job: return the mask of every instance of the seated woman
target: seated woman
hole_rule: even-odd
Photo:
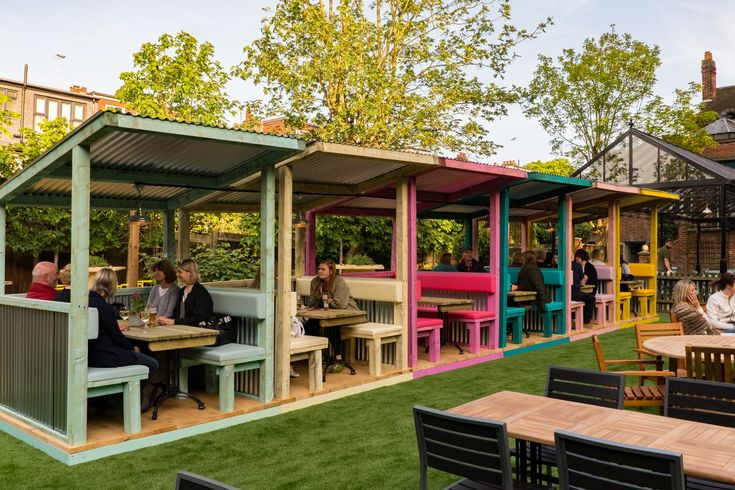
[[[58,292],[54,298],[54,301],[65,302],[70,302],[71,286],[70,282],[71,278],[71,264],[68,264],[59,270],[59,282],[65,285],[64,289]]]
[[[702,309],[697,293],[695,285],[692,281],[684,279],[677,282],[674,287],[672,293],[672,312],[676,317],[677,320],[683,324],[683,330],[685,335],[719,335],[719,330],[712,325]]]
[[[518,277],[517,284],[512,287],[513,290],[526,291],[534,291],[537,293],[536,300],[538,311],[542,312],[546,310],[546,305],[550,300],[548,290],[544,284],[543,278],[536,259],[537,257],[535,253],[531,251],[522,252],[522,267],[519,272]]]
[[[453,258],[451,253],[445,253],[441,255],[439,262],[431,271],[448,272],[456,272],[456,268],[453,264]]]
[[[342,276],[337,274],[335,262],[330,259],[320,261],[317,272],[317,276],[312,279],[310,286],[310,294],[306,306],[317,308],[323,307],[325,301],[330,308],[349,309],[358,309],[356,302],[350,295],[349,288]],[[340,332],[338,327],[326,328],[327,337],[331,344],[336,360],[341,361],[343,352]],[[319,335],[319,324],[317,320],[311,319],[305,324],[305,331],[307,335]]]
[[[179,288],[176,282],[176,272],[170,261],[164,259],[157,262],[153,265],[151,269],[153,277],[157,284],[150,292],[146,308],[156,308],[157,316],[166,317],[171,317],[178,298]]]
[[[115,272],[110,268],[102,268],[97,272],[90,285],[89,298],[89,308],[96,308],[98,312],[99,326],[97,338],[88,340],[88,366],[93,367],[115,367],[139,364],[149,367],[149,381],[156,374],[160,366],[156,359],[140,352],[138,346],[133,346],[121,332],[117,322],[115,313],[112,307],[106,300],[116,294],[117,288],[117,278]],[[150,408],[150,397],[145,395],[144,386],[149,382],[144,380],[141,387],[141,399],[143,412]]]
[[[707,311],[706,314],[711,324],[724,333],[735,333],[735,275],[726,271],[722,276],[711,284],[717,287],[717,292],[709,296],[706,307]]]
[[[213,314],[213,301],[207,289],[199,283],[200,277],[197,264],[192,259],[183,259],[177,263],[176,272],[178,279],[183,285],[179,290],[173,312],[169,317],[157,316],[158,323],[162,325],[182,324],[196,326],[210,319]]]
[[[589,257],[586,251],[580,249],[575,252],[574,261],[572,265],[573,282],[571,292],[571,299],[574,301],[580,301],[584,302],[583,315],[583,322],[585,325],[591,322],[594,312],[596,299],[595,294],[581,291],[581,286],[586,285],[589,278],[585,264],[585,256],[588,260]],[[596,282],[596,271],[593,278]]]

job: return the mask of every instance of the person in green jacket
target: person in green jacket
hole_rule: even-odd
[[[453,262],[454,262],[453,258],[451,253],[445,253],[441,255],[439,262],[431,271],[444,272],[457,272],[457,270]]]

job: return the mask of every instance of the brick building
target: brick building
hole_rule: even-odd
[[[702,102],[704,110],[716,112],[720,116],[718,120],[707,126],[706,130],[718,144],[714,147],[705,150],[704,156],[729,166],[735,166],[735,85],[717,87],[716,64],[711,52],[707,51],[701,63],[702,85]]]

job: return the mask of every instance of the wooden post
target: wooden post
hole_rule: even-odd
[[[190,227],[188,210],[181,208],[177,210],[178,218],[178,230],[177,253],[177,257],[179,260],[191,257],[190,256]]]
[[[556,298],[556,301],[562,301],[565,305],[566,315],[560,315],[559,332],[567,332],[567,326],[571,324],[571,285],[573,281],[570,265],[571,255],[570,246],[573,240],[572,210],[573,204],[571,195],[560,194],[558,197],[558,232],[559,238],[558,261],[558,267],[563,271],[564,279],[561,289],[562,298]]]
[[[502,250],[500,247],[500,224],[501,220],[500,211],[500,194],[497,189],[490,192],[488,205],[489,209],[488,217],[489,235],[489,273],[495,275],[496,281],[496,285],[499,278]],[[502,295],[498,292],[490,297],[489,311],[496,313],[496,319],[498,318],[499,304],[499,297]],[[505,329],[496,324],[498,335],[505,335]],[[507,263],[507,252],[505,252],[505,259]]]
[[[396,220],[394,217],[392,220],[392,232],[391,255],[391,264],[390,266],[395,275],[396,267]]]
[[[6,271],[5,267],[6,257],[6,209],[4,205],[0,205],[0,294],[5,295],[5,283]]]
[[[163,239],[163,256],[171,261],[175,260],[176,243],[175,238],[174,221],[175,223],[174,214],[174,210],[167,210],[162,213]]]
[[[401,356],[399,364],[403,370],[408,366],[415,367],[417,363],[416,298],[415,284],[416,280],[416,256],[411,250],[416,248],[416,235],[410,231],[416,229],[415,192],[415,179],[403,177],[396,182],[396,216],[395,220],[396,262],[395,272],[397,281],[401,281],[402,297],[403,301],[394,305],[394,323],[403,326],[404,346],[404,353],[396,353]]]
[[[140,237],[139,224],[128,222],[128,246],[127,257],[126,280],[129,287],[136,287],[138,279],[139,240]],[[133,211],[129,212],[132,216]]]
[[[652,279],[649,281],[648,288],[652,289],[656,292],[657,288],[658,243],[658,209],[656,205],[652,205],[650,219],[650,241],[651,243],[649,248],[650,252],[650,261],[652,268]],[[651,309],[649,314],[655,315],[657,310],[656,294],[654,293],[651,303]]]
[[[498,243],[501,256],[500,257],[498,273],[498,304],[499,312],[497,316],[498,340],[499,347],[504,348],[506,344],[507,310],[507,292],[510,287],[507,278],[508,269],[509,233],[509,192],[507,188],[503,188],[500,192],[498,202],[499,210]],[[491,205],[492,203],[492,194],[491,196]]]
[[[305,265],[306,271],[306,275],[314,275],[316,268],[316,254],[315,231],[315,225],[317,217],[314,212],[306,212],[305,217],[307,222],[306,233]]]
[[[71,268],[71,291],[69,321],[67,392],[67,435],[70,446],[86,442],[87,419],[87,367],[88,361],[87,338],[89,318],[87,285],[88,281],[89,255],[90,184],[90,157],[89,148],[85,146],[75,146],[72,150],[72,194],[71,198],[72,214],[71,241],[72,245]]]
[[[532,240],[529,239],[529,229],[532,229],[532,225],[528,223],[525,220],[521,222],[520,227],[521,240],[520,247],[521,251],[527,251],[532,243]]]
[[[610,200],[608,206],[608,216],[607,231],[606,250],[608,263],[613,269],[614,274],[612,284],[615,300],[614,315],[612,320],[614,324],[619,321],[620,309],[618,306],[621,275],[621,270],[619,242],[619,202],[616,200]]]
[[[264,346],[266,351],[266,370],[261,369],[259,378],[260,386],[260,400],[267,403],[273,399],[274,371],[274,346],[275,312],[274,300],[275,260],[274,240],[275,236],[275,169],[271,166],[263,166],[261,172],[260,206],[261,210],[260,233],[260,292],[265,295],[266,314],[264,319],[259,321],[259,345]]]
[[[294,247],[295,261],[294,259],[295,267],[295,276],[298,277],[305,275],[306,267],[306,260],[305,256],[306,246],[306,227],[297,227],[295,230],[295,242]]]
[[[275,384],[276,396],[282,399],[288,398],[290,394],[290,328],[291,316],[296,313],[291,311],[291,271],[292,229],[292,171],[291,166],[285,165],[279,168],[278,183],[278,221],[279,225],[278,242],[279,258],[277,276],[276,324],[275,329]]]

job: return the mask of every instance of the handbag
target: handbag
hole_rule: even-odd
[[[234,328],[232,328],[232,318],[228,315],[221,316],[213,315],[207,320],[201,322],[197,325],[202,328],[206,328],[219,331],[214,346],[219,346],[234,342],[236,339]]]
[[[304,325],[300,319],[296,316],[292,316],[290,330],[290,334],[292,338],[296,338],[303,337],[305,333]]]

